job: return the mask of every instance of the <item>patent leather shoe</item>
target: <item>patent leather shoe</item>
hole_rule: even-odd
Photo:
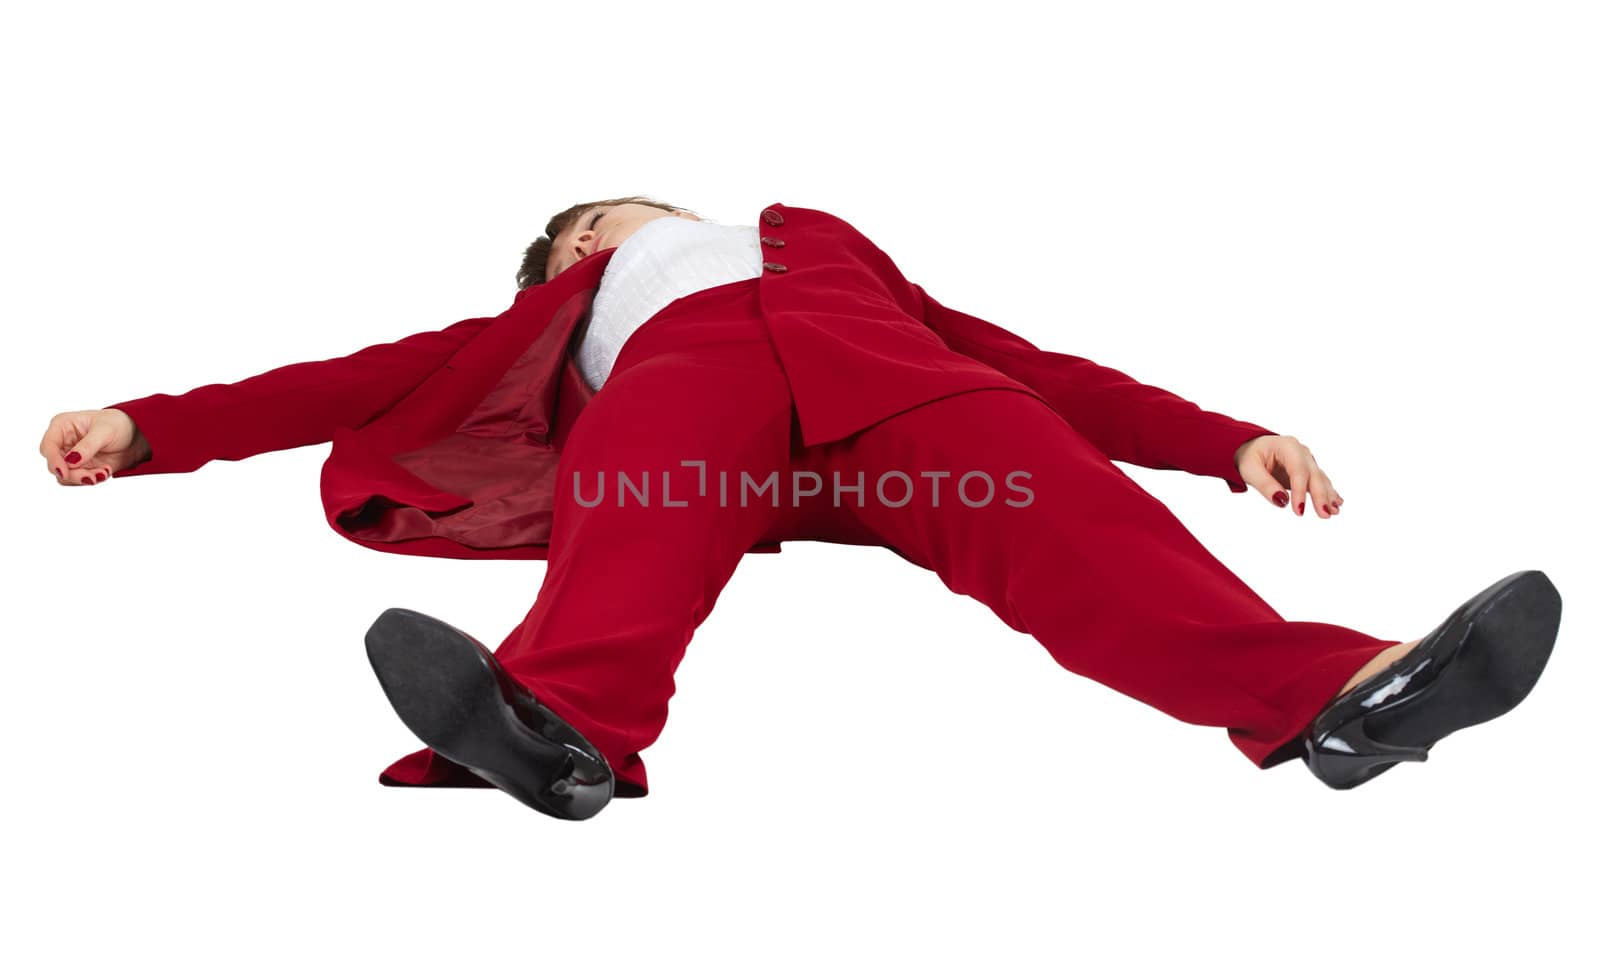
[[[427,746],[543,814],[567,820],[584,820],[596,814],[611,800],[615,777],[604,756],[580,732],[538,701],[531,691],[509,675],[490,650],[472,636],[436,618],[406,608],[387,608],[365,634],[366,651],[381,686],[400,718]]]
[[[1465,602],[1401,658],[1334,701],[1315,719],[1305,738],[1305,760],[1313,774],[1333,789],[1353,789],[1401,762],[1425,762],[1434,743],[1457,730],[1498,717],[1515,707],[1529,694],[1547,663],[1559,626],[1562,598],[1543,571],[1527,570],[1508,575]]]

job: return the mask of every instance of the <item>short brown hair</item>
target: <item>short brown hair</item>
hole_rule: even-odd
[[[644,196],[631,196],[576,204],[558,213],[550,219],[542,235],[526,248],[516,279],[519,291],[528,287],[546,282],[546,269],[553,240],[570,226],[580,213],[594,206],[607,206],[634,203],[652,206],[666,210],[692,211]]]

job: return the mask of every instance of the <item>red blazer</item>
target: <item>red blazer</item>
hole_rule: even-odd
[[[232,384],[209,384],[177,396],[162,394],[107,405],[127,412],[152,446],[152,457],[117,477],[191,471],[212,460],[237,460],[264,452],[333,441],[320,478],[326,520],[344,538],[380,551],[457,558],[546,559],[560,450],[578,413],[592,396],[572,355],[576,325],[585,318],[614,248],[575,263],[553,280],[521,290],[506,311],[365,348],[345,357],[284,366]],[[1011,387],[1044,400],[1111,460],[1220,478],[1236,493],[1247,490],[1232,461],[1239,444],[1271,430],[1216,413],[1083,358],[1043,350],[998,326],[940,304],[901,274],[889,257],[847,222],[825,212],[775,203],[762,210],[758,223],[765,260],[759,284],[760,306],[793,396],[805,445],[830,442],[925,401],[978,387]],[[750,551],[779,551],[774,542]]]

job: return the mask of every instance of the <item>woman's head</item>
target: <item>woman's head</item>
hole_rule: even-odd
[[[640,195],[574,205],[552,217],[541,236],[526,249],[517,280],[519,290],[548,281],[576,262],[598,251],[617,247],[642,225],[654,219],[674,216],[699,221],[700,217],[688,211]]]

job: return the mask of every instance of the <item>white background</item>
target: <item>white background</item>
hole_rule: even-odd
[[[87,4],[9,9],[4,37],[4,312],[11,350],[4,399],[10,626],[3,668],[5,961],[11,965],[960,965],[1192,965],[1575,964],[1594,908],[1592,372],[1588,338],[1597,321],[1597,31],[1585,4],[1512,3],[986,4],[389,4]],[[1331,522],[1182,473],[1127,469],[1287,618],[1341,623],[1389,639],[1422,637],[1467,597],[1513,570],[1544,569],[1565,596],[1565,625],[1543,680],[1525,704],[1354,791],[1328,790],[1295,761],[1260,772],[1217,729],[1188,725],[1056,665],[1039,645],[887,550],[802,543],[744,561],[680,667],[670,724],[646,755],[653,791],[578,825],[544,817],[496,791],[384,789],[376,773],[418,745],[387,704],[364,657],[362,633],[386,606],[418,608],[497,644],[529,608],[545,565],[389,556],[343,541],[324,523],[316,485],[327,444],[80,489],[58,487],[35,448],[51,415],[335,356],[510,306],[520,254],[553,213],[577,201],[643,193],[729,224],[752,224],[770,202],[821,208],[854,224],[942,302],[1308,443],[1347,501]]]

